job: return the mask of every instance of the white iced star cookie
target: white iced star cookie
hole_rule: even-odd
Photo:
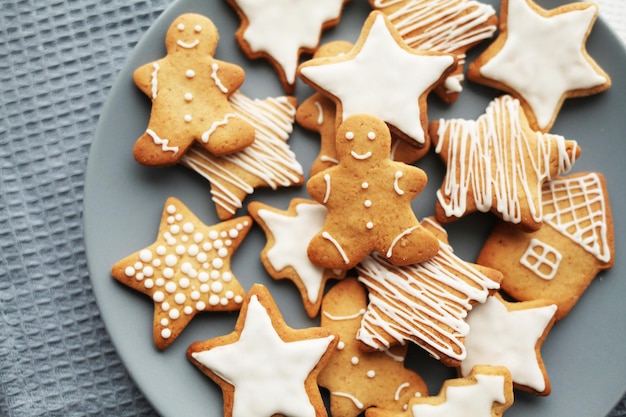
[[[590,2],[572,3],[550,10],[543,9],[530,0],[502,0],[499,37],[468,67],[468,79],[508,92],[521,100],[528,119],[533,129],[547,133],[554,123],[565,98],[593,95],[607,89],[611,86],[611,79],[587,53],[585,43],[598,13],[598,6]]]
[[[470,331],[465,340],[467,356],[460,366],[461,375],[467,375],[475,365],[480,364],[505,367],[510,370],[515,387],[541,395],[548,395],[551,391],[549,378],[540,354],[540,348],[555,321],[556,305],[549,302],[540,300],[515,303],[505,301],[500,295],[496,294],[481,305],[477,306],[469,315],[467,321],[470,327]]]
[[[256,284],[250,289],[232,334],[193,343],[187,350],[188,359],[222,388],[224,399],[224,417],[264,417],[277,415],[312,417],[326,417],[326,411],[317,384],[317,376],[328,361],[337,344],[337,338],[328,330],[322,328],[292,329],[286,325],[268,290],[262,285]]]
[[[197,313],[205,311],[231,311],[240,309],[245,292],[230,269],[230,259],[242,242],[252,225],[252,219],[246,216],[209,226],[204,224],[180,201],[174,198],[168,198],[163,211],[157,239],[153,244],[117,262],[112,268],[113,277],[124,284],[151,297],[154,303],[154,312],[153,335],[155,345],[160,349],[165,349],[173,342]]]
[[[236,33],[236,38],[243,51],[250,59],[263,58],[268,59],[278,73],[282,84],[288,94],[292,94],[295,88],[297,67],[301,53],[313,53],[318,48],[322,31],[338,24],[340,19],[343,6],[348,0],[228,0],[229,4],[237,11],[241,21],[241,25]]]
[[[362,31],[353,49],[343,56],[314,59],[303,63],[298,70],[303,80],[317,90],[332,97],[337,103],[337,123],[339,124],[349,116],[361,113],[375,116],[392,126],[393,132],[416,146],[423,146],[426,141],[427,120],[426,104],[428,94],[438,84],[456,67],[456,59],[453,55],[413,50],[406,45],[394,27],[382,12],[372,12],[364,24]]]
[[[326,281],[333,278],[341,278],[345,276],[345,271],[327,269],[314,265],[307,256],[307,248],[310,240],[322,227],[326,218],[327,209],[322,205],[312,200],[299,198],[293,198],[290,203],[287,211],[280,210],[260,202],[253,202],[248,205],[248,212],[264,231],[268,241],[261,253],[261,260],[267,272],[275,279],[288,279],[294,282],[300,292],[306,312],[312,318],[318,315],[321,303]]]
[[[199,14],[183,14],[175,19],[167,30],[165,42],[167,53],[165,57],[137,68],[133,74],[133,80],[140,90],[152,99],[152,107],[147,129],[134,145],[133,154],[138,163],[153,166],[163,166],[176,164],[193,143],[197,143],[209,152],[216,155],[225,155],[242,149],[253,143],[255,136],[255,128],[236,114],[228,99],[243,83],[245,76],[243,69],[237,65],[215,59],[214,55],[219,39],[217,28],[211,20]]]

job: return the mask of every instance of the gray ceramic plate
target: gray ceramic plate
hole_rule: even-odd
[[[147,32],[124,66],[103,109],[88,163],[84,207],[86,244],[93,288],[105,323],[120,356],[134,379],[158,412],[164,416],[218,416],[222,414],[221,391],[186,360],[185,351],[190,342],[231,333],[237,314],[206,314],[197,316],[166,352],[157,352],[152,343],[153,306],[150,299],[123,286],[110,278],[110,268],[118,260],[152,243],[155,238],[164,201],[169,195],[179,198],[209,225],[217,221],[207,182],[182,167],[159,169],[138,166],[131,154],[133,143],[145,129],[150,109],[150,102],[134,85],[131,78],[134,68],[164,55],[164,34],[172,19],[183,12],[198,12],[212,18],[222,34],[216,57],[242,65],[248,73],[242,92],[253,98],[283,95],[274,73],[265,62],[249,62],[238,49],[233,36],[239,22],[225,1],[197,0],[179,0],[172,5]],[[617,253],[614,268],[599,275],[567,318],[555,326],[543,346],[543,356],[553,385],[553,393],[545,399],[517,392],[515,405],[505,414],[509,417],[538,415],[556,417],[606,415],[626,390],[625,322],[626,258],[620,237],[626,236],[626,221],[621,215],[626,209],[623,172],[626,154],[625,83],[626,53],[617,39],[600,20],[595,26],[588,43],[590,54],[613,76],[614,86],[607,92],[593,97],[567,101],[552,131],[579,142],[584,152],[572,171],[600,170],[607,177],[616,227]],[[259,260],[259,253],[266,240],[258,227],[254,229],[233,257],[233,270],[246,290],[255,282],[267,284],[289,324],[295,328],[316,324],[306,317],[297,292],[291,282],[275,282],[268,277]],[[448,227],[457,254],[468,261],[474,260],[492,220],[490,215],[474,215]],[[467,83],[457,104],[446,106],[434,97],[430,101],[430,117],[477,117],[496,93]],[[366,0],[353,0],[345,9],[341,26],[326,33],[324,40],[339,38],[354,41],[369,10]],[[437,157],[432,154],[418,164],[429,173],[429,186],[415,201],[415,210],[419,218],[432,214],[435,191],[441,183],[443,168]],[[455,374],[415,348],[408,363],[427,380],[431,393],[438,393],[442,380]],[[316,135],[297,129],[289,141],[306,172],[319,148]],[[305,190],[301,188],[274,192],[258,191],[246,201],[260,200],[285,209],[294,196],[306,197]],[[306,86],[300,85],[297,92],[301,100],[312,93]],[[539,3],[548,8],[564,3],[559,0],[544,0]]]

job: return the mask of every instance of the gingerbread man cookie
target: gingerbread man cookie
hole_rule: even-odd
[[[219,38],[217,29],[211,20],[199,14],[184,14],[175,19],[169,28],[165,40],[167,55],[163,58],[139,67],[133,74],[134,83],[152,100],[152,109],[147,129],[134,145],[133,153],[136,160],[144,165],[163,166],[175,164],[196,140],[210,152],[216,155],[225,155],[245,148],[254,141],[255,133],[254,127],[237,115],[227,98],[242,85],[245,76],[242,68],[213,58]]]
[[[307,190],[314,199],[326,206],[328,213],[324,227],[309,243],[308,254],[312,262],[323,267],[333,269],[350,269],[373,251],[378,251],[396,265],[407,265],[424,261],[436,255],[439,245],[435,236],[421,226],[411,208],[411,202],[426,186],[427,176],[420,168],[393,161],[389,158],[391,142],[390,130],[383,121],[371,115],[360,114],[348,117],[337,132],[336,145],[339,164],[312,177],[307,183]]]

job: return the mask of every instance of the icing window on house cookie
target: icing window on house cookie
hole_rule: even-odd
[[[542,279],[549,280],[553,279],[557,272],[563,256],[553,247],[538,239],[532,238],[527,249],[520,260],[520,263],[532,271]]]

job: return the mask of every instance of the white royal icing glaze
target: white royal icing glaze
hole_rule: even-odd
[[[147,128],[146,132],[151,138],[154,144],[159,145],[164,152],[172,152],[173,154],[177,154],[179,150],[179,146],[169,146],[169,139],[161,138],[151,129]]]
[[[462,217],[466,211],[469,197],[475,202],[478,211],[487,212],[493,208],[506,222],[519,223],[522,217],[520,195],[526,195],[526,202],[533,220],[540,222],[542,218],[542,209],[540,199],[535,203],[533,196],[541,196],[541,187],[544,180],[551,179],[550,168],[550,156],[556,151],[559,166],[557,175],[569,171],[575,161],[575,152],[571,159],[567,153],[565,137],[536,132],[537,151],[533,154],[530,142],[531,138],[525,135],[518,116],[521,111],[520,101],[506,95],[493,100],[487,108],[485,113],[476,120],[464,120],[460,119],[440,120],[438,132],[439,140],[435,149],[438,154],[442,154],[445,141],[444,136],[449,139],[447,152],[444,156],[448,170],[442,186],[437,193],[438,200],[448,217]],[[529,189],[529,178],[536,179],[536,189]]]
[[[298,64],[300,49],[315,49],[318,45],[321,30],[324,23],[339,18],[344,0],[317,0],[313,3],[309,0],[236,0],[236,3],[244,13],[248,21],[248,27],[242,34],[252,52],[264,52],[268,54],[280,65],[289,84],[295,83],[296,69]]]
[[[526,0],[508,0],[507,29],[506,40],[502,49],[480,68],[480,75],[500,82],[517,91],[533,110],[541,129],[545,129],[557,111],[563,96],[567,91],[592,88],[603,84],[608,80],[593,68],[584,53],[584,43],[587,31],[593,23],[597,12],[597,5],[590,3],[583,10],[573,10],[547,18],[536,12]]]
[[[335,246],[337,250],[340,254],[343,260],[346,265],[350,263],[350,260],[342,247],[336,239],[331,236],[328,232],[324,231],[322,234],[323,238],[331,243]]]
[[[529,245],[520,259],[520,263],[541,278],[545,280],[552,280],[558,271],[559,266],[563,258],[561,254],[557,249],[538,239],[532,238],[529,243]]]
[[[312,264],[308,258],[307,253],[308,244],[315,234],[319,232],[323,227],[327,211],[323,205],[309,203],[296,205],[296,216],[290,216],[263,209],[259,210],[258,214],[274,236],[274,244],[267,252],[267,258],[275,270],[279,271],[289,266],[294,269],[306,289],[308,299],[312,304],[317,301],[322,283],[324,269]],[[292,238],[297,235],[297,239]]]
[[[440,250],[432,260],[413,265],[398,267],[385,260],[380,254],[374,253],[358,265],[359,281],[363,282],[370,290],[368,307],[356,337],[367,345],[376,349],[387,349],[391,344],[377,331],[380,329],[402,344],[407,340],[420,341],[421,346],[437,359],[442,353],[451,358],[462,359],[466,356],[462,340],[470,330],[465,319],[474,302],[482,303],[487,299],[490,290],[499,289],[499,283],[493,281],[473,267],[455,256],[450,245],[440,241]],[[382,318],[376,309],[388,316],[389,320]]]
[[[374,22],[360,50],[354,58],[347,60],[340,58],[333,62],[322,65],[314,64],[315,60],[310,61],[312,65],[304,65],[301,69],[302,75],[340,100],[342,107],[342,116],[344,120],[349,116],[360,113],[372,114],[394,126],[419,144],[425,143],[425,133],[420,122],[421,109],[418,98],[428,90],[455,61],[451,55],[428,56],[411,53],[400,46],[390,32],[381,13],[376,13]],[[398,75],[411,73],[410,77]]]
[[[218,75],[219,66],[217,63],[213,63],[212,66],[212,70],[211,77],[214,81],[216,85],[220,90],[222,93],[226,94],[230,91],[225,87]]]
[[[538,362],[536,351],[536,344],[555,314],[557,309],[556,305],[509,311],[503,303],[496,297],[491,297],[484,304],[476,306],[467,319],[471,329],[465,340],[467,355],[460,368],[462,375],[467,376],[474,365],[482,364],[507,367],[511,373],[513,382],[533,389],[539,392],[545,391],[546,382]]]
[[[156,99],[158,95],[158,73],[160,69],[159,65],[156,61],[152,63],[153,67],[153,70],[151,74],[151,91],[152,99]]]
[[[344,392],[334,391],[330,394],[335,396],[349,399],[354,405],[357,409],[361,410],[364,408],[364,404],[357,398],[353,395]]]
[[[215,347],[209,350],[191,353],[193,358],[235,387],[232,417],[272,416],[276,414],[315,417],[316,413],[306,392],[304,384],[311,371],[317,364],[328,348],[334,336],[288,342],[283,341],[274,328],[268,312],[255,295],[250,298],[244,325],[239,338],[235,343]]]

